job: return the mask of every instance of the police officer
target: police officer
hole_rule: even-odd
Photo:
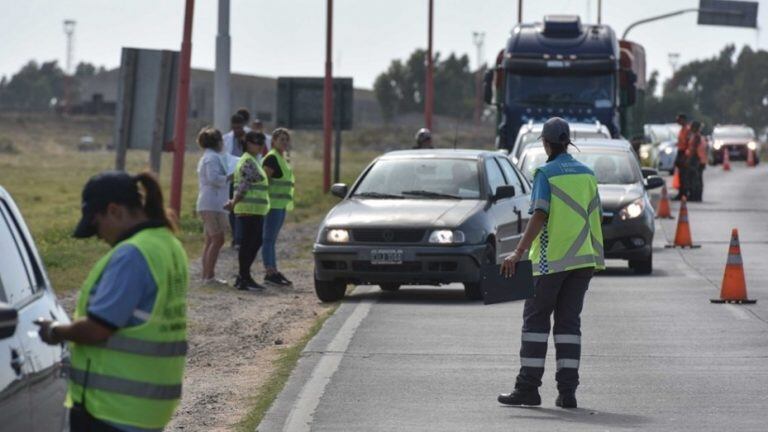
[[[51,345],[69,341],[71,360],[66,404],[70,409],[70,428],[73,432],[161,430],[170,420],[180,400],[187,345],[186,328],[187,257],[181,244],[175,236],[176,226],[166,214],[160,187],[153,175],[148,173],[131,176],[125,172],[100,173],[89,180],[82,193],[82,217],[74,233],[75,238],[97,236],[112,247],[94,266],[80,290],[73,322],[67,325],[43,319],[37,320],[40,338]]]
[[[432,134],[430,130],[426,128],[422,128],[416,133],[415,138],[416,144],[412,149],[433,149],[434,147],[432,143]]]
[[[509,405],[541,405],[538,390],[543,375],[550,328],[550,317],[554,312],[554,327],[553,331],[557,363],[556,381],[559,393],[555,405],[564,408],[575,408],[577,404],[575,392],[579,382],[578,370],[580,358],[580,315],[585,294],[594,271],[604,268],[601,223],[601,210],[596,178],[591,170],[567,153],[567,147],[571,144],[569,126],[562,118],[553,117],[544,124],[541,136],[548,157],[547,163],[535,171],[530,212],[533,216],[515,251],[504,260],[501,272],[508,276],[514,273],[515,264],[522,259],[526,250],[530,249],[529,256],[532,261],[535,280],[535,297],[525,301],[520,357],[521,365],[513,393],[499,395],[498,402]]]

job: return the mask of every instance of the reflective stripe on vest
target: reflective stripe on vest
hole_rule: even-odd
[[[182,356],[187,354],[188,345],[186,341],[160,342],[144,340],[117,335],[112,335],[106,342],[97,346],[107,349],[129,353],[133,354],[149,356],[166,357]]]
[[[140,398],[164,400],[171,400],[180,399],[182,392],[182,385],[161,385],[115,377],[100,374],[92,372],[88,372],[70,367],[67,372],[70,380],[76,384],[91,389],[100,390]]]
[[[269,195],[271,208],[278,209],[286,209],[288,212],[294,208],[294,195],[295,177],[292,169],[280,152],[273,149],[266,156],[273,156],[277,162],[283,175],[280,179],[269,178]]]
[[[237,215],[266,215],[270,209],[269,188],[267,176],[262,167],[256,158],[246,152],[241,158],[236,167],[234,182],[236,190],[242,181],[242,168],[247,161],[252,161],[262,179],[260,182],[248,186],[242,199],[235,205],[234,212]]]
[[[582,229],[565,254],[563,258],[556,260],[549,260],[548,264],[551,272],[560,272],[574,266],[585,265],[596,261],[596,256],[589,255],[577,256],[579,250],[589,236],[593,247],[599,255],[597,262],[598,265],[604,265],[604,253],[602,244],[592,233],[589,216],[593,211],[597,210],[600,204],[599,196],[597,194],[589,204],[586,211],[564,191],[555,185],[550,184],[551,193],[562,201],[582,218],[584,222]]]

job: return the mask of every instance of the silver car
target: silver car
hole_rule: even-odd
[[[510,153],[510,157],[513,164],[517,163],[527,146],[534,143],[539,142],[541,133],[543,127],[543,123],[535,123],[531,121],[521,127],[512,149]],[[607,127],[599,122],[591,123],[585,123],[574,122],[569,123],[572,139],[601,138],[611,139],[611,134]]]

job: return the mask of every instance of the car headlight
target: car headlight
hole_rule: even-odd
[[[458,230],[434,230],[430,235],[429,239],[429,243],[438,244],[459,244],[465,242],[465,235],[462,231]]]
[[[757,143],[754,141],[750,141],[747,145],[748,149],[754,151],[757,149]]]
[[[620,210],[619,215],[620,220],[626,220],[636,218],[642,214],[645,207],[645,202],[643,198],[640,198]]]
[[[327,231],[326,238],[327,242],[332,243],[348,243],[350,239],[349,231],[345,229],[331,229]]]
[[[715,140],[713,146],[714,149],[716,150],[720,150],[724,144],[723,141],[719,140]]]
[[[673,150],[673,148],[671,147],[667,147],[663,150],[664,152],[664,153],[668,155],[672,154]]]
[[[650,154],[648,150],[641,150],[640,153],[641,158],[644,159],[648,159],[650,156]]]

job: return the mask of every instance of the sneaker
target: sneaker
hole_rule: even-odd
[[[264,281],[267,283],[272,284],[278,286],[287,286],[291,284],[287,283],[286,283],[284,279],[280,277],[280,273],[273,273],[265,276]]]
[[[512,393],[504,394],[500,394],[497,399],[500,403],[507,405],[522,406],[520,405],[531,406],[536,406],[541,405],[541,398],[537,389],[527,390],[515,389]]]
[[[577,401],[574,393],[560,393],[555,401],[555,405],[562,408],[577,408]]]
[[[205,279],[202,280],[202,284],[207,285],[228,285],[228,281],[214,277],[213,278]]]
[[[277,274],[282,280],[285,284],[289,285],[293,285],[293,282],[287,279],[281,272],[277,272]]]
[[[235,282],[235,286],[238,290],[245,291],[261,291],[265,290],[265,287],[259,284],[250,277],[247,279],[238,276]]]

